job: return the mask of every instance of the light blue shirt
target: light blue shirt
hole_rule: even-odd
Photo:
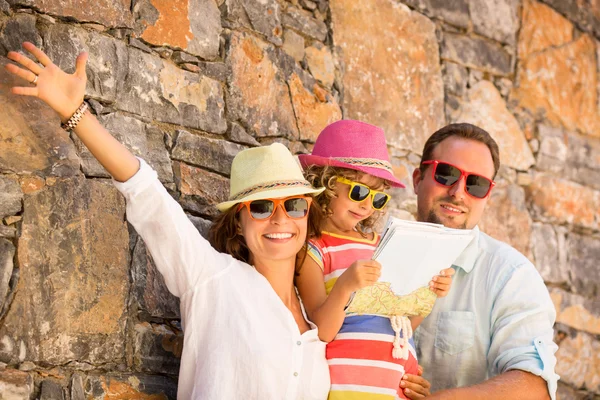
[[[456,271],[450,292],[445,298],[438,299],[432,311],[415,332],[415,339],[419,361],[424,369],[424,376],[432,383],[432,392],[444,389],[473,385],[510,370],[516,369],[530,372],[546,380],[551,398],[555,400],[558,376],[554,371],[556,363],[554,354],[559,347],[553,342],[553,329],[556,313],[547,289],[541,277],[531,262],[514,248],[483,233],[474,228],[475,238],[452,266]]]

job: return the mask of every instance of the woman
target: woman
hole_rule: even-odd
[[[8,71],[30,82],[33,86],[11,88],[14,94],[39,97],[58,113],[66,129],[73,130],[114,179],[114,184],[125,196],[127,203],[127,218],[144,240],[170,291],[180,298],[184,343],[179,379],[178,399],[326,399],[329,388],[328,367],[325,360],[325,344],[319,340],[316,328],[307,318],[293,283],[296,257],[314,224],[308,224],[312,196],[324,189],[315,189],[305,180],[299,167],[287,149],[279,144],[245,150],[238,154],[232,163],[229,200],[217,206],[224,213],[216,220],[211,231],[214,248],[201,236],[158,180],[157,175],[144,161],[135,157],[106,131],[86,108],[83,98],[86,85],[85,66],[88,54],[83,53],[76,59],[76,73],[70,76],[61,70],[40,50],[29,42],[22,46],[38,59],[41,65],[16,52],[10,52],[7,57],[23,66],[7,65]],[[428,384],[421,379],[414,384],[417,393],[427,393]]]

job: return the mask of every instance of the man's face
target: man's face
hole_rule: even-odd
[[[450,228],[471,229],[477,225],[482,215],[489,196],[483,199],[478,199],[467,194],[465,190],[465,178],[461,179],[451,187],[446,187],[438,183],[433,179],[432,172],[434,165],[428,165],[422,174],[418,167],[413,173],[413,183],[418,205],[418,221],[438,223]],[[449,163],[468,173],[473,173],[492,179],[494,172],[494,166],[490,150],[486,145],[480,142],[456,137],[450,137],[440,142],[433,152],[431,159]]]

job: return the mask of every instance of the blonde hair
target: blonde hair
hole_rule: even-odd
[[[359,179],[363,174],[367,174],[356,170],[345,168],[328,166],[312,165],[305,170],[305,178],[315,187],[326,187],[322,193],[315,197],[315,201],[321,209],[323,224],[333,213],[330,207],[330,203],[332,199],[337,198],[337,195],[334,190],[337,177],[341,177],[355,181]],[[371,216],[359,222],[356,226],[357,231],[365,238],[368,232],[372,231],[374,226],[383,213],[383,211],[376,210]],[[391,184],[386,180],[381,178],[376,178],[382,181],[385,189],[391,188]]]

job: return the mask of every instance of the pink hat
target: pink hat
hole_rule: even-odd
[[[298,157],[303,168],[313,165],[340,167],[360,171],[389,181],[392,186],[402,188],[406,186],[394,177],[388,153],[384,131],[380,128],[363,122],[352,120],[340,120],[329,125],[322,130],[317,139],[311,154],[302,154]]]

